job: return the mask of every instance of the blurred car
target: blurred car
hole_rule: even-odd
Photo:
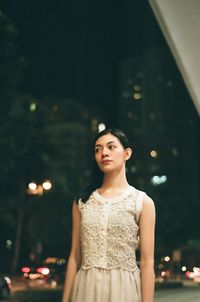
[[[9,278],[5,276],[6,277],[0,277],[0,300],[10,299],[9,298],[11,297],[12,293],[12,289],[11,282],[10,278]]]
[[[192,271],[188,271],[186,272],[186,276],[188,279],[192,279],[195,283],[199,283],[200,285],[200,267],[193,267],[193,270]]]
[[[32,264],[33,265],[29,265],[21,267],[22,279],[22,280],[26,281],[26,285],[30,287],[42,286],[47,283],[47,279],[48,279],[50,273],[50,269],[41,264],[40,265]]]
[[[65,259],[61,258],[54,257],[50,257],[46,259],[45,259],[43,263],[49,268],[50,272],[49,277],[48,275],[47,282],[52,286],[50,287],[54,287],[58,285],[62,285],[64,282],[66,267],[66,263]]]
[[[21,267],[21,273],[23,274],[23,278],[27,280],[36,280],[40,282],[40,284],[48,284],[52,287],[56,287],[58,285],[63,283],[64,282],[65,270],[65,260],[61,258],[51,257],[50,257],[46,259],[40,264],[34,265],[29,265]]]

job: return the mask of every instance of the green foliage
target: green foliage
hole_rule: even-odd
[[[10,19],[1,12],[0,13],[0,46],[1,44],[0,51],[0,95],[1,105],[0,118],[4,117],[4,115],[9,111],[11,103],[16,96],[17,92],[16,93],[17,86],[20,82],[23,76],[24,70],[27,65],[27,61],[23,57],[19,55],[19,51],[17,41],[18,34],[16,29],[14,25]]]
[[[17,189],[22,181],[25,184],[28,180],[42,170],[42,163],[41,150],[37,147],[42,145],[42,139],[40,129],[40,114],[29,112],[29,106],[30,98],[26,97],[21,97],[13,102],[12,106],[5,116],[4,120],[1,120],[0,135],[0,142],[1,156],[0,160],[1,176],[2,181],[7,185],[12,186],[12,190],[6,191],[7,195],[12,193],[16,194]]]

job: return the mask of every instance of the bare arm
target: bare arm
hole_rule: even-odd
[[[141,278],[141,294],[142,302],[154,302],[154,284],[155,280],[154,269],[154,249],[155,215],[155,209],[153,201],[146,195],[143,201],[142,213],[140,219],[140,250],[141,256],[140,260]]]
[[[76,274],[80,266],[81,260],[80,236],[80,213],[77,205],[74,201],[73,205],[72,214],[72,243],[70,255],[68,261],[66,272],[66,275],[64,285],[62,300],[62,302],[69,302],[71,292]]]

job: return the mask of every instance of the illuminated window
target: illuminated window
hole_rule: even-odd
[[[56,105],[54,105],[52,109],[52,110],[56,112],[57,110],[58,112],[58,106]]]
[[[91,127],[92,131],[96,132],[98,127],[98,122],[97,118],[93,118],[91,121]]]
[[[174,157],[177,157],[179,154],[178,149],[175,147],[172,148],[172,153]]]
[[[34,102],[30,104],[30,108],[29,106],[31,112],[35,111],[36,109],[36,103]]]
[[[133,118],[134,114],[133,116],[133,112],[128,112],[127,114],[128,118]]]
[[[168,80],[166,84],[168,87],[172,87],[173,86],[173,82],[169,80]]]
[[[133,99],[138,100],[140,100],[142,97],[141,93],[137,92],[138,93],[133,93]]]
[[[151,120],[155,120],[155,116],[156,117],[154,113],[150,113],[149,116],[150,121]]]
[[[134,86],[134,90],[136,91],[140,91],[141,90],[141,86],[137,84],[135,85]]]
[[[106,125],[104,123],[100,123],[98,126],[98,131],[100,132],[106,129]]]
[[[132,166],[130,169],[131,172],[133,173],[137,172],[137,167],[136,166]]]
[[[158,152],[155,150],[151,150],[150,152],[150,156],[154,158],[158,157]]]
[[[156,186],[159,185],[163,184],[164,183],[167,181],[167,176],[165,175],[160,176],[156,175],[151,178],[151,183]]]

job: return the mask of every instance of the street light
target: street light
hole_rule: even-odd
[[[106,125],[103,123],[99,123],[98,126],[98,132],[100,132],[106,129]]]
[[[50,190],[52,186],[51,182],[49,180],[45,180],[42,185],[43,189],[46,190]]]
[[[37,186],[35,182],[31,182],[31,184],[30,182],[28,186],[29,190],[33,191],[36,190]]]
[[[19,256],[21,240],[22,227],[23,223],[24,211],[24,204],[21,200],[21,202],[19,206],[19,212],[17,221],[16,236],[15,242],[15,246],[12,264],[11,265],[11,269],[13,273],[17,270],[16,269],[19,259]],[[42,184],[38,184],[34,181],[33,181],[29,183],[27,188],[26,189],[26,193],[32,195],[37,195],[42,196],[44,191],[47,191],[51,189],[52,187],[52,185],[50,181],[49,180],[45,180]],[[13,244],[8,242],[7,245],[11,244]]]
[[[41,195],[39,196],[43,195],[44,190],[47,191],[51,189],[52,187],[52,185],[50,181],[48,180],[44,180],[42,184],[38,184],[34,181],[33,181],[28,184],[27,193],[33,195]]]

